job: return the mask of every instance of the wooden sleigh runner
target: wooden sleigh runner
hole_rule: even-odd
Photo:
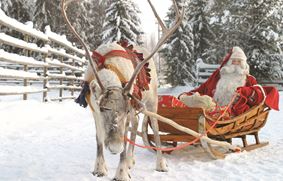
[[[261,147],[266,146],[269,142],[260,142],[259,140],[258,133],[265,124],[267,120],[270,109],[264,103],[261,104],[253,107],[246,112],[230,119],[220,120],[215,123],[210,117],[206,115],[204,110],[201,108],[170,107],[158,107],[158,113],[159,115],[172,120],[176,123],[208,137],[214,140],[225,141],[232,144],[232,140],[236,138],[241,138],[242,142],[241,150],[249,151]],[[197,138],[175,128],[170,125],[160,121],[158,121],[161,142],[166,145],[170,145],[175,147],[181,142],[192,142]],[[204,149],[214,158],[224,158],[225,154],[214,149],[210,144],[200,138],[197,142],[201,144]],[[155,146],[154,138],[152,134],[147,131],[147,141],[153,146]],[[255,137],[255,143],[251,144],[247,144],[247,136],[250,135]]]

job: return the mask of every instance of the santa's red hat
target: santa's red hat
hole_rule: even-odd
[[[246,61],[247,59],[247,58],[244,52],[240,47],[236,46],[237,47],[233,47],[232,52],[232,54],[230,58],[231,60],[236,59],[241,59],[239,60]]]

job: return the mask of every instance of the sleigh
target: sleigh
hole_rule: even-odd
[[[257,148],[262,147],[268,144],[268,142],[260,142],[259,139],[258,133],[265,124],[267,120],[270,109],[263,103],[253,107],[244,113],[235,117],[227,119],[221,119],[217,122],[205,113],[205,111],[201,108],[192,108],[176,106],[163,106],[159,104],[158,110],[158,114],[162,116],[172,120],[180,125],[207,136],[212,139],[220,141],[226,141],[232,144],[232,140],[238,138],[242,139],[242,144],[241,149],[249,151]],[[160,121],[158,123],[160,134],[160,138],[163,145],[169,145],[175,147],[182,142],[191,142],[200,143],[206,151],[210,153],[213,158],[222,158],[226,155],[217,151],[208,143],[204,142],[200,139],[198,140],[193,136],[187,134],[171,126]],[[147,131],[147,140],[152,146],[156,146],[155,145],[153,134],[151,134]],[[248,144],[247,136],[253,136],[256,141],[252,144]]]

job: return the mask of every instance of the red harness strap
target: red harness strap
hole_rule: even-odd
[[[143,58],[143,54],[141,52],[140,54],[129,48],[125,47],[126,51],[120,50],[112,50],[105,54],[106,55],[101,55],[101,54],[95,51],[93,51],[92,57],[96,62],[98,66],[98,69],[102,69],[104,68],[113,70],[118,76],[121,82],[125,84],[127,82],[126,81],[119,69],[118,69],[114,66],[109,65],[105,64],[106,59],[108,58],[117,57],[121,57],[126,59],[131,60],[133,67],[136,68],[136,67]],[[146,64],[143,68],[139,73],[136,80],[136,84],[134,85],[133,94],[137,99],[141,100],[142,96],[142,91],[149,90],[149,84],[151,79],[150,76],[150,70],[148,67],[149,64]],[[133,106],[135,107],[134,103],[132,102]]]
[[[109,52],[104,55],[105,58],[108,59],[106,58],[117,57],[121,57],[131,60],[131,58],[129,54],[128,53],[128,52],[121,50],[113,50]]]
[[[94,50],[92,53],[92,57],[95,62],[97,63],[98,67],[99,68],[100,68],[104,65],[106,58],[102,55]]]
[[[102,69],[107,58],[116,57],[121,57],[131,60],[131,58],[127,52],[122,50],[112,50],[104,55],[102,55],[94,50],[92,56],[92,57],[96,62],[98,66],[99,70],[101,67]]]

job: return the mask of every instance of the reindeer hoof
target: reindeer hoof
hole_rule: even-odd
[[[131,180],[131,176],[129,175],[128,174],[128,179],[122,179],[114,178],[113,181],[130,181]]]
[[[130,181],[131,179],[131,178],[130,174],[122,170],[120,170],[120,172],[117,176],[117,173],[115,177],[113,180],[114,181]]]
[[[92,173],[94,176],[101,177],[106,176],[108,171],[107,167],[104,161],[105,160],[99,162],[99,161],[96,162],[94,170]]]
[[[94,172],[96,171],[92,172],[93,175],[99,177],[103,177],[107,175],[106,173],[100,172]]]
[[[156,171],[163,172],[168,172],[168,166],[165,159],[164,158],[160,160],[161,161],[157,163]]]
[[[168,168],[164,169],[156,169],[156,171],[161,172],[168,172]]]
[[[133,168],[135,164],[135,160],[136,159],[132,158],[127,160],[127,164],[129,169]]]
[[[131,176],[129,174],[127,179],[124,179],[114,178],[113,181],[130,181],[131,180]]]
[[[104,167],[102,167],[99,169],[95,169],[92,173],[93,175],[98,177],[102,177],[107,175],[107,169],[105,165]]]

